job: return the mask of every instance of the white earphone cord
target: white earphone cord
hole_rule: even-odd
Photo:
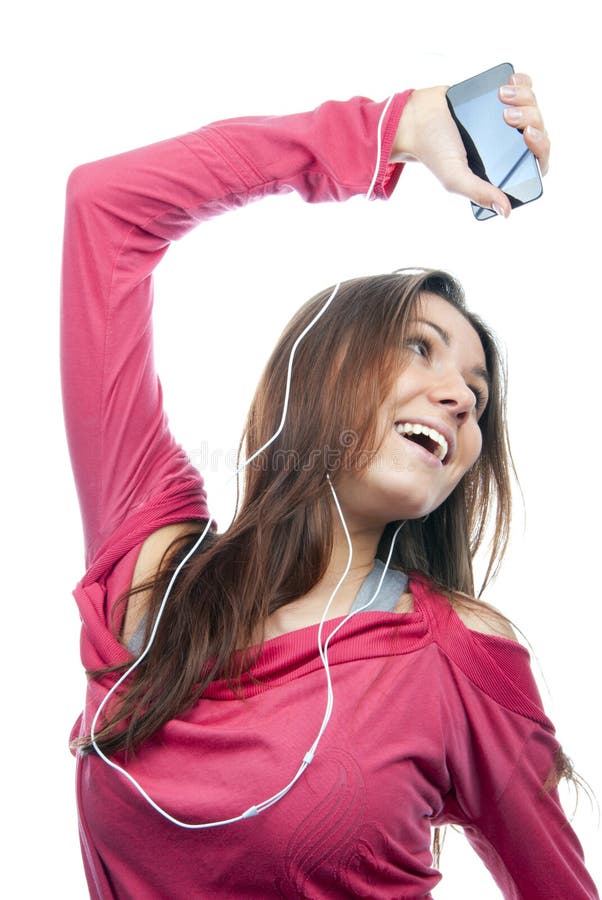
[[[178,565],[171,578],[161,603],[145,649],[135,661],[119,678],[102,700],[92,720],[90,731],[90,741],[97,755],[109,766],[128,780],[153,809],[175,825],[187,829],[195,830],[226,825],[257,815],[276,803],[289,792],[311,762],[330,719],[334,704],[334,696],[328,658],[328,647],[331,640],[353,616],[371,606],[380,590],[390,562],[396,538],[404,523],[400,524],[393,535],[386,563],[375,592],[365,604],[347,615],[322,643],[325,622],[335,596],[348,574],[353,556],[352,541],[338,499],[329,475],[326,475],[349,547],[349,555],[345,570],[329,599],[323,612],[318,629],[318,650],[325,672],[327,683],[327,702],[322,724],[312,745],[304,756],[297,772],[291,781],[274,795],[249,808],[237,816],[213,822],[192,824],[179,820],[158,805],[130,773],[105,755],[96,742],[95,735],[99,717],[111,697],[142,662],[153,645],[161,618],[175,581],[181,570],[202,543],[214,519],[210,516],[202,533],[193,546]],[[336,296],[340,287],[340,281],[334,288],[321,309],[296,339],[289,357],[282,417],[278,429],[266,443],[240,465],[222,487],[222,493],[234,478],[275,440],[283,429],[288,408],[294,355],[300,342],[323,314]],[[370,199],[378,176],[382,146],[382,125],[394,95],[390,95],[379,118],[377,134],[377,156],[375,170],[365,198]]]

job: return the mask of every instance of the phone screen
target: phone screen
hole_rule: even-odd
[[[513,208],[538,198],[542,192],[541,179],[536,159],[526,146],[520,132],[506,124],[503,118],[504,105],[498,98],[498,88],[507,82],[513,71],[511,64],[503,64],[454,86],[447,91],[448,104],[459,130],[467,152],[468,163],[473,172],[498,187],[506,193]],[[484,219],[496,215],[493,211],[473,204],[473,211],[477,219]]]

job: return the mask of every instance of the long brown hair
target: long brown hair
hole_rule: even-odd
[[[242,493],[232,525],[222,534],[211,533],[179,574],[148,654],[126,682],[126,688],[109,709],[95,740],[105,753],[130,752],[172,718],[195,702],[214,678],[227,678],[234,690],[242,672],[252,667],[254,638],[269,614],[305,594],[324,576],[333,548],[333,509],[327,473],[335,486],[341,472],[365,468],[377,450],[377,413],[408,358],[407,339],[421,299],[427,292],[444,298],[465,316],[481,338],[491,382],[488,404],[479,422],[483,439],[481,456],[444,503],[424,521],[408,521],[397,540],[392,566],[424,573],[446,592],[475,596],[472,561],[484,539],[489,518],[494,520],[485,585],[500,562],[507,544],[511,505],[511,461],[505,422],[505,373],[493,335],[479,318],[467,311],[461,287],[449,274],[434,270],[409,270],[387,275],[354,279],[343,283],[333,301],[297,347],[287,417],[279,437],[245,468]],[[250,409],[242,442],[247,460],[273,436],[280,424],[290,353],[296,338],[322,308],[331,292],[329,288],[306,303],[289,322],[266,366]],[[151,590],[147,611],[145,641],[149,635],[171,574],[202,528],[198,523],[168,548],[156,577],[135,590]],[[386,526],[376,555],[384,559],[396,521]]]

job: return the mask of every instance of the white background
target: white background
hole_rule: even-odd
[[[317,290],[342,278],[417,264],[448,268],[463,280],[471,304],[500,334],[509,358],[511,436],[525,500],[518,493],[512,544],[504,568],[487,596],[518,624],[533,644],[546,707],[576,768],[602,797],[599,712],[600,418],[599,156],[597,31],[584,0],[574,0],[555,15],[547,3],[502,4],[429,2],[421,6],[397,2],[228,2],[218,7],[198,2],[22,2],[0,22],[3,124],[1,205],[3,298],[2,348],[4,513],[3,614],[3,757],[4,887],[10,897],[85,898],[76,827],[68,731],[81,706],[85,681],[78,661],[78,617],[70,592],[83,570],[77,505],[62,431],[57,356],[59,274],[64,183],[74,165],[197,128],[205,122],[236,115],[292,112],[360,93],[380,100],[403,88],[458,81],[505,60],[531,73],[555,145],[543,199],[502,221],[474,222],[467,201],[444,193],[429,173],[409,165],[390,204],[353,201],[345,205],[309,207],[293,196],[269,200],[212,223],[172,248],[157,274],[157,356],[173,430],[204,470],[216,519],[225,526],[232,508],[229,496],[218,497],[256,380],[280,330],[298,305]],[[498,897],[490,877],[460,835],[448,834],[437,899]],[[601,883],[599,816],[583,795],[574,821],[595,878]]]

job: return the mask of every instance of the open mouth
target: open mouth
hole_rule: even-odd
[[[446,464],[449,453],[449,449],[447,441],[437,430],[424,425],[400,422],[395,424],[395,430],[403,437],[410,441],[419,445],[440,460],[442,464]]]

